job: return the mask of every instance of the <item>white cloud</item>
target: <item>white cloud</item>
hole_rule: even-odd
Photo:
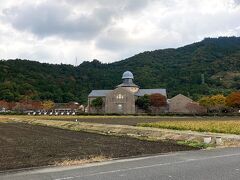
[[[201,40],[205,37],[230,36],[240,36],[240,0],[171,0],[167,1],[161,0],[61,0],[38,0],[34,1],[22,0],[1,0],[0,5],[0,59],[17,58],[23,58],[53,63],[74,63],[77,56],[80,62],[84,60],[99,59],[105,62],[110,62],[122,59],[143,51],[163,48],[176,47]]]

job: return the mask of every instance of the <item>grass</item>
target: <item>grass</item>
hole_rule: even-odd
[[[147,127],[162,128],[166,129],[181,130],[189,130],[201,132],[209,132],[218,133],[235,134],[239,135],[240,133],[240,120],[236,120],[222,121],[211,120],[207,121],[203,120],[196,121],[196,120],[183,121],[179,121],[173,120],[175,121],[164,121],[149,123],[142,123],[138,124],[138,126]]]
[[[195,141],[177,141],[177,144],[181,145],[185,145],[196,148],[207,149],[205,148],[213,147],[213,145],[204,143],[203,142]]]
[[[112,158],[106,158],[105,156],[101,156],[102,155],[98,156],[94,156],[89,158],[83,159],[68,159],[61,161],[57,161],[53,164],[56,166],[66,166],[81,165],[89,163],[98,162],[107,161],[105,160],[109,160]]]

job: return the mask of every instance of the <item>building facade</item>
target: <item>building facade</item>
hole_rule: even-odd
[[[207,112],[207,109],[202,106],[199,105],[199,103],[195,102],[191,99],[181,94],[179,94],[169,100],[169,112],[172,113],[189,114],[202,114]]]
[[[166,89],[140,89],[138,85],[134,84],[133,80],[134,78],[133,74],[129,71],[127,71],[123,73],[122,78],[122,84],[118,85],[115,89],[111,90],[92,90],[88,97],[88,112],[91,113],[96,113],[98,112],[110,114],[114,113],[119,114],[134,114],[136,113],[136,109],[135,102],[137,98],[145,95],[145,94],[149,95],[158,93],[166,97],[167,99]],[[91,106],[91,101],[99,97],[103,98],[103,105],[100,111]]]

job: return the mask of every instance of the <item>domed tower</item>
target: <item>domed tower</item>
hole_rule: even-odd
[[[121,87],[127,89],[132,92],[135,93],[139,90],[139,87],[135,84],[133,82],[134,77],[132,73],[133,72],[127,71],[125,71],[122,76],[123,83],[117,86],[117,87]]]

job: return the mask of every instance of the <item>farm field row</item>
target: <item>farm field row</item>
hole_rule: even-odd
[[[28,124],[18,122],[18,123],[3,121],[6,123],[0,123],[0,171],[22,168],[35,167],[51,165],[77,165],[92,162],[101,161],[114,158],[127,157],[150,154],[162,153],[198,149],[196,148],[178,144],[170,141],[167,142],[163,141],[149,141],[128,137],[113,136],[77,131],[72,131],[64,129]]]
[[[207,120],[209,121],[204,120],[194,121],[195,120],[181,121],[175,121],[177,120],[170,121],[162,120],[164,121],[155,122],[143,123],[139,123],[138,126],[147,127],[161,128],[165,129],[184,130],[189,130],[201,132],[209,132],[218,133],[235,134],[239,135],[240,133],[240,121],[238,120],[223,120],[219,121],[215,120]]]
[[[139,124],[140,123],[151,123],[165,121],[163,122],[177,121],[186,122],[191,121],[189,122],[196,121],[200,122],[209,121],[239,121],[240,123],[240,117],[191,117],[171,116],[173,117],[165,116],[0,116],[0,119],[8,119],[15,118],[27,120],[37,119],[40,120],[51,120],[70,121],[74,121],[90,123],[110,124],[127,125],[131,125],[135,126]]]
[[[63,165],[87,163],[90,162],[122,157],[127,157],[139,155],[160,153],[196,149],[191,147],[171,141],[148,141],[129,137],[97,134],[88,132],[69,130],[75,128],[75,121],[81,122],[107,124],[113,124],[128,125],[150,127],[181,130],[190,130],[194,131],[223,133],[240,134],[240,121],[239,117],[179,117],[135,116],[63,116],[59,117],[55,116],[0,116],[0,171],[3,170],[50,165]],[[41,122],[52,127],[41,126]],[[69,126],[70,128],[65,128]]]

